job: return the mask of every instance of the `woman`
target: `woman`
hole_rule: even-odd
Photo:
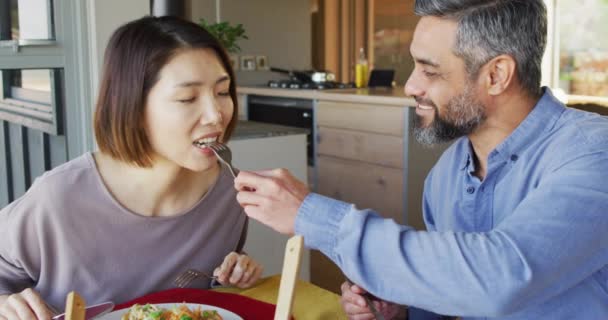
[[[0,319],[45,319],[51,315],[45,304],[63,308],[66,295],[71,289],[79,292],[89,304],[109,300],[120,303],[148,293],[174,287],[173,279],[191,267],[217,276],[221,284],[248,288],[260,277],[262,270],[259,264],[240,252],[245,238],[247,220],[236,200],[233,179],[225,168],[221,167],[207,144],[217,141],[227,142],[237,119],[237,103],[233,71],[226,53],[215,39],[197,24],[170,17],[145,17],[122,26],[113,35],[106,50],[100,91],[94,121],[95,134],[100,151],[86,154],[46,173],[35,182],[25,195],[0,211],[0,296]],[[208,288],[211,279],[199,279],[190,286]]]

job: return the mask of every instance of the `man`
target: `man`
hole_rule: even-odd
[[[424,185],[423,212],[428,231],[416,231],[383,218],[369,210],[358,210],[352,205],[311,193],[284,170],[254,173],[242,171],[235,182],[239,201],[248,215],[283,233],[303,235],[307,246],[321,251],[330,258],[358,285],[343,284],[342,302],[346,313],[353,319],[373,319],[361,295],[366,291],[386,301],[375,305],[391,316],[404,316],[395,305],[410,305],[410,320],[428,311],[438,314],[471,319],[608,319],[608,119],[589,113],[568,109],[553,97],[549,89],[540,87],[540,66],[546,42],[546,8],[541,0],[418,0],[414,8],[420,17],[410,49],[416,66],[404,90],[418,102],[416,137],[420,142],[430,144],[456,139],[428,175]]]

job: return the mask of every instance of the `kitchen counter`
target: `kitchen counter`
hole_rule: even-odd
[[[381,104],[385,105],[403,107],[414,107],[416,104],[415,100],[405,95],[402,87],[388,88],[371,88],[349,89],[313,90],[278,89],[263,87],[237,87],[237,93],[242,94],[249,94],[269,96],[307,99],[318,100],[341,101],[346,102]]]
[[[307,129],[292,127],[278,125],[251,121],[247,121],[239,120],[233,133],[231,140],[241,140],[259,138],[275,137],[280,136],[304,134],[309,134]]]

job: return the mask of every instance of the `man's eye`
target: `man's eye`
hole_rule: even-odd
[[[188,104],[193,102],[197,99],[194,97],[186,99],[178,99],[177,101],[181,103]]]

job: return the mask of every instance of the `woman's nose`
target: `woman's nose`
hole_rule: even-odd
[[[218,102],[213,98],[209,98],[207,99],[203,99],[202,104],[202,111],[200,117],[200,123],[204,125],[215,124],[221,124],[223,119],[222,118],[222,114],[220,110]]]

